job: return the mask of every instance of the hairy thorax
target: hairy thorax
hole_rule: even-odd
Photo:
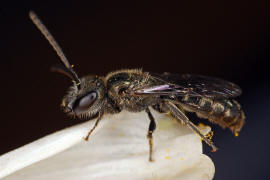
[[[155,104],[159,101],[157,96],[143,96],[141,95],[139,96],[133,93],[133,90],[139,87],[143,86],[147,86],[152,84],[151,80],[149,78],[149,74],[136,69],[137,70],[122,70],[111,73],[107,75],[106,79],[107,85],[106,83],[107,88],[108,96],[121,110],[124,109],[129,110],[127,111],[138,112],[144,110],[146,107],[151,106]]]

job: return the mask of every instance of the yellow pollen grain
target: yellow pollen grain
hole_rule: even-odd
[[[169,148],[166,148],[166,152],[169,152]]]
[[[199,128],[200,127],[204,127],[205,125],[202,123],[198,123]]]
[[[169,158],[169,156],[166,156],[165,159],[168,160]]]
[[[204,136],[210,140],[212,140],[213,136],[214,136],[214,132],[212,131],[209,132],[209,133]]]
[[[63,100],[61,105],[64,107],[66,106],[66,102]]]
[[[238,134],[240,133],[236,132],[234,133],[235,137],[238,137],[240,135]]]
[[[75,66],[72,64],[71,67],[72,68]]]
[[[122,137],[126,135],[122,133],[118,134]]]
[[[184,159],[184,157],[182,157],[179,159],[183,161]]]
[[[209,126],[202,123],[198,123],[198,126],[202,128],[205,127],[209,127]]]

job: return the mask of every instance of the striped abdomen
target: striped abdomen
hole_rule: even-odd
[[[241,107],[238,102],[234,100],[224,99],[213,99],[201,97],[190,97],[187,95],[183,97],[179,97],[180,104],[185,111],[194,112],[196,113],[198,117],[207,119],[211,122],[219,125],[224,128],[230,128],[231,131],[236,134],[240,131],[243,125],[245,120],[245,116],[243,110],[242,112]]]

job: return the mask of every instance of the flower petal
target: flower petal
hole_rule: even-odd
[[[110,179],[128,179],[132,180],[139,179],[186,179],[212,179],[214,175],[214,166],[210,158],[202,154],[202,143],[199,136],[196,135],[185,126],[179,124],[168,116],[153,112],[153,114],[157,122],[157,128],[154,134],[154,151],[153,155],[155,162],[148,162],[149,150],[148,141],[146,137],[149,124],[148,118],[146,112],[137,113],[121,112],[120,114],[114,115],[107,115],[101,122],[101,126],[90,136],[89,143],[82,140],[95,121],[92,121],[69,128],[48,136],[10,153],[7,159],[7,154],[0,157],[0,164],[1,172],[3,169],[3,159],[8,163],[15,164],[26,163],[21,160],[29,159],[26,164],[30,166],[24,168],[8,176],[4,179],[8,180],[17,179],[37,180],[58,179],[63,179],[67,180],[76,179],[84,180],[95,179],[101,180]],[[202,130],[206,133],[211,129],[206,128]],[[30,164],[42,159],[44,160],[31,165]],[[17,169],[26,165],[17,166]],[[44,159],[56,153],[50,158]]]

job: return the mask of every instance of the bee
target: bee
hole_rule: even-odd
[[[145,111],[148,116],[150,121],[147,136],[149,143],[149,161],[153,161],[153,134],[156,128],[155,120],[149,108],[150,107],[161,113],[168,113],[180,123],[183,123],[198,135],[212,148],[212,152],[218,150],[211,139],[203,135],[195,124],[190,121],[184,112],[193,112],[200,118],[204,118],[215,124],[219,125],[223,128],[229,128],[236,136],[241,129],[245,121],[245,116],[240,105],[234,98],[242,94],[240,87],[233,83],[221,79],[198,75],[192,75],[188,74],[184,75],[167,73],[159,74],[144,72],[139,69],[128,69],[111,72],[105,76],[100,77],[91,75],[79,78],[58,44],[50,33],[35,13],[31,11],[29,14],[30,18],[37,27],[49,42],[61,59],[62,65],[56,66],[52,68],[53,71],[61,73],[67,76],[72,80],[73,84],[69,89],[67,93],[62,100],[61,107],[65,113],[76,118],[86,120],[96,119],[95,123],[84,139],[87,140],[93,131],[98,125],[104,114],[114,114],[126,110],[132,112],[138,112]]]

